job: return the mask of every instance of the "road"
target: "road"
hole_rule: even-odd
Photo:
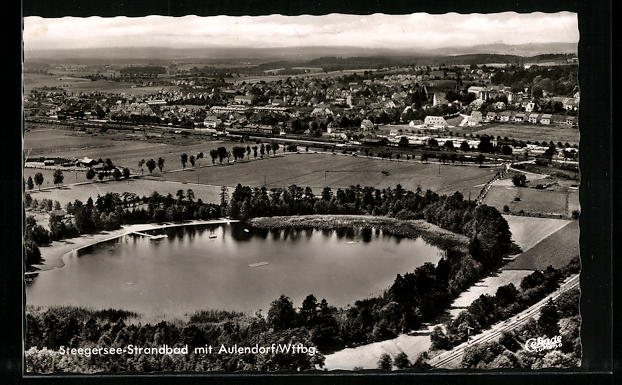
[[[427,362],[435,368],[458,368],[462,359],[465,349],[471,345],[484,343],[496,340],[501,337],[502,333],[506,331],[514,330],[528,322],[530,318],[537,319],[541,308],[546,304],[549,299],[555,300],[559,295],[569,290],[579,287],[580,282],[578,273],[566,279],[559,289],[554,292],[524,311],[514,316],[507,320],[497,323],[491,328],[475,336],[467,343],[463,343],[450,350],[433,357]]]

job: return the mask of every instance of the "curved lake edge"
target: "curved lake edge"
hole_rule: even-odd
[[[469,237],[441,228],[424,220],[404,220],[383,216],[353,215],[303,215],[301,216],[287,216],[259,217],[250,219],[245,222],[249,227],[266,230],[277,229],[308,229],[331,230],[342,228],[362,227],[377,228],[389,235],[415,239],[420,237],[429,244],[444,249],[452,248],[466,251],[468,247]]]
[[[240,220],[228,219],[224,218],[213,220],[195,220],[186,222],[174,223],[160,223],[138,224],[122,226],[120,229],[92,234],[82,235],[78,237],[59,241],[55,241],[49,246],[45,246],[40,248],[43,260],[41,264],[33,265],[39,270],[25,272],[25,276],[32,276],[47,271],[64,267],[65,265],[64,259],[72,253],[97,244],[107,242],[130,234],[138,231],[139,232],[186,226],[195,226],[221,224],[236,223]]]

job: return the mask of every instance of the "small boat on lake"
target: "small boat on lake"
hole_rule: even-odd
[[[263,261],[261,262],[253,263],[248,265],[248,266],[253,268],[255,267],[259,267],[264,266],[269,264],[269,262]]]

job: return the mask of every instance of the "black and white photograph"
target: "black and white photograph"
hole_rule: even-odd
[[[281,15],[245,16],[41,17],[23,17],[23,187],[24,375],[190,373],[392,373],[442,370],[575,369],[582,367],[580,226],[579,117],[579,20],[576,11],[542,12]]]

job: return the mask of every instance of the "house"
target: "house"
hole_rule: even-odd
[[[424,125],[429,128],[446,128],[448,124],[442,116],[433,116],[429,115],[427,116],[426,116],[424,121]]]
[[[577,126],[576,117],[572,116],[567,116],[566,119],[566,125],[573,127],[575,127]]]
[[[476,95],[477,99],[484,100],[488,100],[490,96],[490,92],[488,88],[480,86],[472,86],[467,89],[467,93],[472,93]]]
[[[500,101],[494,104],[494,108],[498,110],[504,110],[506,107],[505,103]]]
[[[525,111],[528,112],[532,112],[536,108],[536,104],[533,102],[528,102],[525,106]]]
[[[222,123],[222,120],[217,117],[213,115],[209,115],[204,119],[203,125],[207,128],[215,128],[219,127]]]
[[[538,123],[538,114],[534,113],[530,114],[529,113],[528,121],[533,124],[534,124]]]
[[[515,114],[513,119],[515,123],[521,123],[523,122],[525,118],[525,114],[521,113],[516,113],[518,114]]]
[[[373,123],[368,119],[364,119],[361,123],[361,124],[360,128],[364,130],[365,131],[370,131],[374,129],[375,127]]]
[[[553,115],[552,116],[551,123],[557,125],[565,125],[566,123],[566,118],[568,118],[564,115],[555,114]]]
[[[467,122],[468,126],[476,126],[481,124],[482,118],[482,113],[479,111],[473,111],[469,117]]]
[[[88,167],[92,167],[93,165],[97,164],[97,161],[93,159],[89,158],[85,156],[86,157],[80,158],[82,159],[77,159],[76,164],[80,166]]]
[[[341,130],[338,123],[334,121],[332,122],[330,122],[327,126],[327,133],[330,134],[336,133],[336,132]]]
[[[434,92],[433,97],[433,106],[442,105],[448,104],[448,101],[446,99],[446,93],[444,92]]]
[[[445,76],[445,71],[441,70],[432,70],[434,71],[430,71],[429,75],[431,79],[443,79]]]
[[[579,103],[579,99],[577,98],[564,98],[562,102],[563,107],[568,111],[575,111],[578,109]]]
[[[236,95],[234,98],[234,103],[238,104],[251,105],[255,103],[256,97],[253,95]]]
[[[488,122],[494,121],[499,119],[499,117],[497,113],[495,112],[490,112],[490,111],[486,114],[485,121]]]
[[[512,115],[513,114],[509,111],[503,111],[499,113],[499,120],[503,122],[509,122]]]
[[[327,107],[323,105],[317,105],[310,114],[310,116],[315,117],[325,117],[332,116],[334,115],[332,111]]]
[[[546,125],[552,124],[551,123],[552,119],[552,115],[550,114],[543,114],[540,118],[540,123]]]

